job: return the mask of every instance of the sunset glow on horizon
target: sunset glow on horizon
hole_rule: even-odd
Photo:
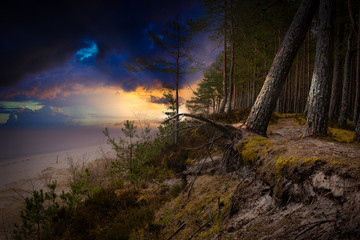
[[[3,23],[8,24],[1,34],[7,38],[0,38],[0,82],[0,130],[5,131],[8,136],[18,131],[42,131],[58,129],[97,129],[122,127],[125,120],[146,121],[157,127],[166,117],[167,101],[163,94],[163,85],[174,89],[176,77],[174,73],[146,70],[131,71],[131,66],[136,66],[138,58],[149,59],[161,58],[167,61],[172,61],[167,52],[159,49],[149,37],[149,31],[159,34],[167,27],[167,23],[180,14],[183,19],[204,16],[203,7],[199,2],[185,1],[146,2],[140,1],[142,4],[118,3],[111,4],[101,1],[84,5],[76,3],[64,2],[61,10],[51,5],[32,3],[27,3],[20,8],[15,4],[9,4],[9,15],[2,15]],[[195,37],[192,53],[204,66],[213,61],[219,52],[217,44],[206,35]],[[180,75],[179,84],[180,113],[188,112],[184,103],[191,98],[198,82],[203,78],[202,71],[191,72]],[[82,15],[71,14],[81,10]],[[139,13],[135,17],[134,12]]]
[[[26,101],[22,102],[8,101],[0,101],[0,106],[9,109],[17,109],[20,115],[23,110],[38,112],[40,114],[40,110],[47,106],[52,110],[64,115],[72,119],[67,123],[72,124],[102,126],[114,126],[126,120],[136,120],[140,115],[143,120],[151,122],[160,122],[165,119],[166,104],[164,103],[162,87],[160,83],[151,88],[147,88],[139,86],[132,91],[126,91],[119,87],[108,86],[88,87],[77,85],[76,91],[69,93],[64,93],[60,98],[61,101],[65,101],[70,100],[72,104],[68,106],[60,107],[54,107],[50,105],[44,105],[39,101]],[[198,80],[191,86],[179,90],[179,95],[183,102],[193,96],[191,89],[195,89]],[[0,120],[0,124],[6,123],[10,114],[6,113]],[[182,103],[180,107],[180,112],[187,112]],[[50,99],[53,101],[57,100],[57,96]],[[49,97],[41,99],[49,100]],[[48,115],[47,111],[45,114]]]

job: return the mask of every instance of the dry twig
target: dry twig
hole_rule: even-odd
[[[186,225],[185,221],[184,223],[182,223],[180,227],[171,235],[166,239],[168,240],[172,239],[178,232],[180,232]]]

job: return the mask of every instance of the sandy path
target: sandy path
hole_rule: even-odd
[[[269,126],[269,132],[268,134],[278,147],[286,147],[288,152],[292,154],[293,157],[318,158],[327,161],[347,164],[351,166],[357,167],[360,159],[360,150],[359,145],[339,143],[319,138],[301,138],[301,137],[305,130],[305,126],[299,125],[292,119],[280,119],[277,123]]]

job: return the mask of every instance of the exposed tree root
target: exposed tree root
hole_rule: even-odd
[[[192,118],[205,123],[221,133],[220,137],[216,138],[216,141],[214,141],[214,137],[211,142],[202,145],[202,147],[210,146],[210,148],[206,151],[210,152],[212,147],[216,145],[218,148],[222,149],[224,153],[220,168],[218,170],[219,173],[224,173],[231,172],[238,169],[240,166],[239,156],[236,147],[236,145],[240,139],[242,139],[243,135],[241,130],[231,125],[224,124],[212,121],[200,115],[195,115],[184,113],[173,116],[162,123],[166,123],[178,117],[187,117]]]

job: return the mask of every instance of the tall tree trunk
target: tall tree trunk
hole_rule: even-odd
[[[288,99],[289,93],[288,95],[289,89],[289,83],[290,79],[290,75],[289,73],[285,83],[285,87],[284,102],[283,109],[282,113],[284,113],[288,112],[288,101],[289,103]]]
[[[293,70],[290,70],[289,86],[289,96],[288,101],[289,99],[288,104],[288,110],[287,112],[291,113],[292,111],[292,105],[293,99],[292,101],[293,95],[292,96],[293,86],[292,88],[293,80],[293,76],[294,78]]]
[[[212,113],[214,113],[216,112],[216,105],[215,98],[212,98],[212,110],[213,108]]]
[[[242,98],[241,97],[242,101],[242,108],[247,108],[246,102],[245,87],[245,80],[242,85],[242,90],[241,94]]]
[[[179,88],[179,69],[180,51],[180,29],[178,29],[177,35],[178,33],[177,42],[177,47],[176,66],[176,114],[177,114],[175,126],[174,143],[175,144],[179,143],[178,142],[178,138],[179,122],[179,116],[178,118],[179,110],[179,96],[178,92]]]
[[[357,101],[355,107],[356,105],[358,106],[357,110],[359,111],[360,99],[360,92],[359,94],[360,88],[359,90],[360,86],[360,6],[359,9],[359,13],[358,32],[358,39],[357,46],[358,44],[357,55],[357,68],[356,75],[357,89],[356,87],[357,93]],[[357,119],[357,121],[354,120],[354,124],[356,124],[355,130],[354,141],[360,142],[360,117],[358,114]]]
[[[256,86],[257,70],[257,66],[255,62],[254,66],[253,79],[252,93],[251,104],[253,104],[256,100]]]
[[[344,75],[342,91],[342,97],[340,113],[339,120],[338,124],[343,127],[346,123],[348,113],[349,105],[349,101],[350,81],[350,64],[351,42],[353,33],[351,29],[350,31],[347,42],[347,48],[344,65]]]
[[[332,43],[333,13],[334,7],[333,0],[320,0],[319,14],[320,26],[317,39],[315,63],[309,95],[309,103],[306,127],[305,136],[327,136],[328,120],[329,98],[330,97],[329,90],[332,74],[331,68],[332,70],[333,41]]]
[[[308,31],[307,37],[308,41],[307,56],[307,75],[306,90],[307,94],[309,91],[309,86],[311,83],[311,66],[311,49],[310,51],[311,40],[310,31]],[[304,110],[304,114],[307,114],[308,110],[309,99],[309,95],[307,95],[305,99],[306,99]]]
[[[231,42],[231,59],[229,77],[229,96],[227,108],[226,112],[229,113],[230,113],[232,109],[232,105],[234,86],[233,76],[234,74],[234,66],[235,56],[234,58],[235,52],[235,42],[234,37],[233,14],[231,11],[230,15],[230,24]],[[230,2],[230,8],[232,12],[233,11],[232,6],[232,0]]]
[[[340,87],[341,89],[341,67],[342,63],[341,44],[343,37],[343,24],[341,23],[337,23],[335,27],[335,52],[333,70],[333,75],[331,93],[330,103],[329,114],[329,118],[330,120],[334,120],[338,117],[341,94]],[[337,9],[341,9],[341,7],[339,1],[337,1]],[[337,12],[339,17],[340,15],[340,10]]]
[[[238,93],[236,85],[236,79],[234,79],[233,82],[234,82],[233,87],[233,101],[232,105],[234,109],[237,108]]]
[[[357,45],[357,56],[356,75],[356,90],[354,108],[354,115],[353,120],[354,118],[354,124],[356,124],[359,117],[360,99],[360,6],[359,8],[359,12],[358,29],[357,34],[358,32]]]
[[[355,105],[356,107],[357,105],[359,109],[360,99],[359,95],[360,87],[360,51],[359,53],[360,45],[360,7],[359,9],[359,13],[358,32],[358,39],[357,46],[358,44],[357,55],[357,66],[356,77],[357,89],[356,87],[357,93],[357,97]],[[353,141],[360,142],[360,117],[358,114],[356,122],[354,119],[355,128],[355,132]],[[360,110],[358,109],[357,109],[358,111]]]
[[[292,72],[290,69],[288,78],[287,82],[288,82],[287,86],[288,84],[287,97],[287,109],[285,110],[288,114],[291,110],[291,88],[292,90],[291,86],[292,76]]]
[[[251,80],[252,79],[248,78],[248,84],[247,99],[247,107],[251,107],[251,103],[252,105],[251,100]]]
[[[276,103],[293,61],[305,37],[307,31],[312,21],[312,19],[318,7],[319,1],[317,0],[303,0],[286,34],[278,52],[275,58],[255,103],[252,108],[249,116],[246,122],[246,126],[248,129],[263,135],[266,135],[266,130]]]
[[[224,33],[223,52],[224,50],[223,57],[223,97],[219,110],[220,114],[221,113],[225,111],[225,107],[227,102],[228,95],[227,78],[227,56],[226,52],[227,40],[227,36],[226,25],[227,21],[226,10],[226,0],[224,0]]]
[[[296,62],[295,73],[295,82],[294,99],[293,103],[294,103],[293,107],[294,113],[296,113],[298,112],[299,102],[299,72],[299,65],[300,57],[298,57],[298,61]]]
[[[353,141],[360,142],[360,116],[357,120],[355,131],[354,137]]]
[[[304,108],[305,94],[305,86],[306,80],[305,76],[306,66],[305,68],[306,62],[306,52],[305,43],[304,45],[303,50],[302,63],[301,61],[302,69],[302,74],[300,79],[302,79],[302,83],[300,80],[300,87],[302,84],[301,93],[300,103],[301,105],[299,111],[299,113],[303,112]]]

